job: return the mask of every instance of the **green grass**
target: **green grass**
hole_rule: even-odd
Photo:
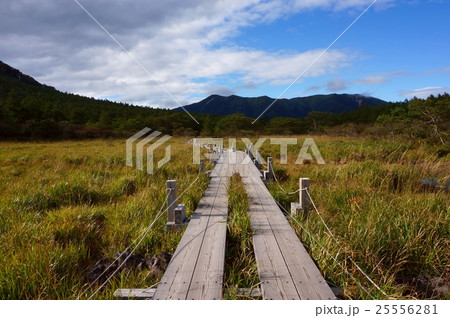
[[[0,190],[2,194],[0,200],[0,299],[76,299],[88,285],[87,272],[99,259],[106,257],[112,258],[116,252],[122,251],[139,236],[154,219],[165,199],[165,183],[167,179],[177,179],[179,194],[195,180],[198,174],[198,166],[185,160],[192,147],[182,138],[177,138],[172,146],[172,160],[152,176],[125,165],[125,140],[112,140],[76,141],[45,143],[0,143]],[[161,252],[174,252],[183,232],[167,231],[165,226],[166,218],[165,214],[155,225],[136,252],[150,257]],[[123,270],[96,297],[100,299],[111,299],[115,288],[143,288],[159,281],[160,276],[148,270]],[[178,200],[186,205],[188,215],[194,211],[208,183],[208,176],[201,174],[199,180]],[[88,298],[96,288],[96,284],[81,297]],[[213,166],[208,163],[208,170]]]
[[[270,155],[275,158],[275,172],[284,191],[275,183],[270,184],[269,188],[274,197],[289,212],[290,202],[298,202],[298,194],[287,194],[298,189],[298,177],[308,177],[311,181],[311,194],[323,218],[339,241],[334,241],[316,213],[312,212],[306,220],[297,219],[314,238],[306,234],[296,222],[291,222],[327,279],[342,287],[346,298],[371,299],[332,259],[331,254],[377,299],[387,298],[366,280],[350,260],[350,256],[391,298],[427,298],[414,282],[416,278],[422,275],[429,278],[442,277],[449,281],[450,193],[442,190],[431,191],[421,188],[420,181],[426,178],[436,178],[444,185],[450,177],[450,156],[442,156],[436,147],[404,141],[395,143],[383,140],[319,137],[314,138],[327,164],[319,166],[316,162],[300,165],[293,165],[303,140],[300,136],[300,145],[289,147],[288,165],[279,165],[279,148],[266,143],[261,151],[264,158]],[[449,295],[433,296],[448,299]]]
[[[176,178],[180,194],[198,176],[198,166],[191,163],[192,146],[182,138],[172,138],[172,160],[152,176],[125,165],[125,140],[99,140],[31,143],[27,142],[0,142],[0,299],[76,299],[88,285],[87,272],[101,257],[113,258],[115,253],[123,250],[141,234],[154,219],[165,199],[165,181]],[[444,184],[450,176],[450,157],[437,147],[405,141],[392,142],[384,139],[314,137],[327,165],[318,165],[314,162],[302,165],[293,165],[301,145],[289,146],[288,165],[279,165],[279,147],[267,141],[261,150],[263,157],[274,156],[275,171],[282,187],[289,192],[298,190],[298,177],[309,177],[311,181],[311,194],[322,216],[337,238],[338,244],[333,240],[315,213],[298,221],[314,238],[306,234],[296,222],[291,223],[326,278],[340,286],[345,298],[371,298],[331,259],[332,254],[376,299],[386,298],[364,278],[350,261],[350,257],[392,298],[408,299],[426,298],[414,279],[420,276],[449,278],[450,197],[448,192],[420,189],[420,179],[436,178]],[[226,298],[241,299],[236,288],[251,287],[258,283],[251,247],[251,231],[247,214],[248,200],[238,177],[232,177],[229,191],[230,203],[225,290]],[[165,230],[166,216],[162,216],[136,251],[148,257],[163,252],[174,252],[183,232]],[[143,288],[157,283],[162,275],[148,270],[125,270],[120,272],[95,298],[111,299],[115,288]],[[194,211],[208,183],[208,177],[202,173],[199,179],[179,200],[186,205],[188,215]],[[268,186],[274,197],[287,209],[299,198],[296,194],[286,194],[275,182]],[[81,298],[88,298],[98,286],[93,286]],[[450,295],[441,295],[437,297],[448,299]],[[213,166],[209,163],[205,170],[210,170]]]
[[[224,299],[246,299],[246,296],[238,293],[238,288],[254,288],[259,283],[259,279],[256,264],[253,248],[253,233],[250,223],[250,218],[247,212],[249,207],[249,201],[241,178],[239,174],[234,174],[231,179],[228,190],[229,201],[228,202],[228,209],[229,215],[227,225],[226,252],[225,259],[225,278]]]

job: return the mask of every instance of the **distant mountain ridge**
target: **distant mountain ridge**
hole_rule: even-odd
[[[279,99],[265,112],[263,116],[268,118],[283,117],[300,118],[305,117],[312,111],[317,111],[336,114],[351,111],[356,109],[363,105],[371,106],[375,106],[387,104],[387,102],[377,98],[354,94],[331,94],[327,95],[316,95],[305,97],[300,97],[289,99]],[[202,114],[225,115],[230,115],[236,113],[240,113],[252,118],[256,118],[276,100],[267,96],[255,97],[242,97],[234,95],[228,96],[212,95],[199,102],[184,106],[184,108],[190,112]],[[49,88],[54,88],[40,83],[30,76],[0,61],[0,77],[36,87]],[[181,106],[175,109],[175,111],[182,111]]]
[[[274,134],[305,134],[316,129],[320,126],[333,126],[348,122],[357,123],[374,123],[378,117],[397,105],[390,103],[376,107],[363,105],[373,105],[384,103],[381,100],[354,95],[321,95],[288,100],[282,99],[276,102],[266,114],[271,117],[292,117],[290,118],[274,118],[269,121],[261,120],[254,125],[249,124],[253,121],[250,117],[255,118],[275,100],[268,97],[247,98],[236,96],[224,97],[215,94],[196,104],[187,106],[191,112],[206,110],[202,113],[195,114],[196,122],[183,111],[178,111],[137,106],[61,92],[54,88],[40,83],[30,76],[0,61],[0,138],[39,139],[69,139],[129,136],[145,127],[170,135],[196,136],[201,135],[234,135],[241,131]],[[291,118],[305,116],[313,110],[325,112],[348,112],[340,114],[317,114],[308,118]],[[220,116],[239,112],[245,115]]]
[[[372,106],[387,104],[387,102],[378,98],[365,96],[357,94],[331,94],[327,95],[316,95],[305,97],[300,97],[289,99],[279,99],[262,115],[267,118],[284,117],[298,118],[305,117],[312,111],[317,111],[331,113],[339,113],[348,112],[356,109],[363,105]],[[212,95],[199,102],[184,106],[184,108],[190,112],[219,115],[230,115],[234,113],[241,113],[249,117],[256,118],[270,105],[276,100],[267,96],[255,97],[250,98],[233,95],[229,96]],[[181,107],[174,109],[182,112]]]

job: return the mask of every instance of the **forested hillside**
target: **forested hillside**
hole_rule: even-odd
[[[253,124],[253,119],[241,113],[224,116],[193,113],[198,124],[184,112],[136,106],[91,98],[60,92],[54,88],[39,83],[31,77],[5,64],[0,61],[0,139],[55,139],[94,138],[112,136],[127,136],[146,127],[172,135],[202,136],[236,136],[243,135],[324,133],[337,135],[370,134],[376,136],[387,135],[391,136],[404,135],[408,137],[425,139],[445,145],[448,136],[450,117],[450,98],[448,94],[436,97],[432,96],[426,100],[416,99],[395,103],[388,103],[376,106],[362,106],[350,111],[337,114],[327,112],[311,111],[303,118],[280,117],[270,118],[264,116]]]
[[[269,118],[283,117],[298,118],[306,117],[311,111],[318,111],[336,114],[355,110],[362,106],[375,106],[388,104],[387,102],[373,97],[369,97],[357,94],[330,94],[328,95],[317,95],[287,99],[283,98],[279,99],[275,102],[275,99],[265,96],[249,98],[232,95],[227,97],[216,95],[212,95],[197,103],[185,106],[183,107],[191,112],[208,114],[223,115],[230,115],[236,113],[241,113],[249,117],[256,118],[264,111],[264,117]],[[183,111],[182,107],[174,110]]]
[[[176,133],[178,128],[183,132],[191,128],[196,130],[198,125],[189,118],[186,114],[173,111],[136,106],[91,98],[60,92],[51,87],[40,84],[32,78],[0,62],[0,137],[70,138],[99,137],[110,135],[118,135],[122,132],[139,130],[146,126],[168,133]]]

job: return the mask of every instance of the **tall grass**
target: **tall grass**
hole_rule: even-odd
[[[258,284],[259,280],[253,248],[253,230],[251,229],[250,218],[248,214],[249,202],[240,174],[234,174],[231,178],[228,190],[229,199],[228,204],[229,216],[227,224],[226,252],[225,259],[225,276],[224,299],[245,299],[249,297],[243,293],[240,293],[240,288],[253,288]]]
[[[177,179],[179,194],[198,177],[198,166],[190,163],[191,147],[183,138],[172,140],[172,159],[152,176],[125,165],[125,140],[115,140],[71,141],[47,143],[0,143],[0,281],[0,299],[75,299],[90,284],[86,274],[98,260],[104,258],[113,258],[117,251],[122,251],[136,239],[152,222],[165,200],[165,183],[167,179]],[[135,252],[149,257],[162,252],[174,252],[182,233],[165,230],[166,217],[162,216]],[[120,272],[96,297],[100,299],[111,299],[115,288],[142,288],[158,282],[162,273],[155,273],[150,270],[127,269]],[[186,205],[188,215],[194,211],[208,183],[208,177],[201,173],[198,180],[179,200]],[[99,285],[95,284],[81,298],[88,298]],[[208,170],[213,166],[208,163]],[[162,153],[155,154],[162,157]]]
[[[322,137],[314,138],[327,164],[319,165],[314,161],[299,165],[294,164],[304,138],[299,137],[300,144],[289,148],[288,165],[279,165],[279,148],[266,142],[261,152],[264,157],[271,156],[275,157],[275,172],[280,184],[273,183],[268,186],[275,199],[289,212],[290,202],[298,202],[298,194],[287,194],[298,189],[298,177],[308,177],[311,181],[311,195],[321,215],[337,240],[335,242],[314,210],[306,220],[297,219],[315,238],[310,237],[295,222],[291,223],[327,278],[342,287],[346,298],[381,299],[386,297],[364,277],[350,260],[354,260],[391,298],[430,298],[416,280],[421,276],[427,278],[442,277],[444,281],[449,281],[449,241],[450,200],[449,193],[441,189],[428,189],[421,186],[421,179],[436,178],[444,185],[450,177],[450,156],[442,156],[436,147],[408,142],[393,143],[382,139],[378,140]],[[350,276],[332,260],[331,255],[337,258],[342,265],[370,292],[371,296],[364,292]],[[434,294],[433,298],[449,298],[449,294]]]
[[[167,179],[177,179],[180,194],[198,176],[198,166],[191,163],[191,146],[182,138],[173,138],[172,159],[152,176],[125,165],[125,140],[70,141],[46,143],[0,142],[0,299],[75,299],[88,285],[87,273],[100,258],[113,258],[116,252],[122,251],[138,237],[154,219],[165,199],[165,183]],[[376,298],[386,298],[356,268],[350,257],[392,298],[449,298],[449,295],[427,295],[418,282],[419,277],[449,279],[450,194],[442,190],[422,188],[419,181],[426,178],[436,178],[444,185],[450,176],[450,157],[439,148],[410,141],[392,142],[382,139],[314,137],[327,165],[317,165],[314,161],[299,165],[294,164],[304,138],[299,137],[300,145],[289,145],[288,165],[279,165],[279,147],[266,142],[261,150],[262,155],[275,157],[275,171],[280,184],[269,184],[269,190],[285,209],[298,200],[298,195],[287,193],[298,189],[298,177],[311,178],[311,194],[323,218],[337,239],[336,243],[314,211],[307,219],[297,219],[314,237],[306,234],[294,221],[292,225],[327,279],[343,288],[343,297],[371,299],[346,272],[332,260],[331,255]],[[248,200],[237,176],[231,180],[226,275],[226,298],[239,299],[237,288],[253,286],[259,282],[251,251],[251,233],[247,214]],[[96,297],[100,299],[111,299],[115,288],[142,288],[157,283],[162,275],[146,269],[127,269],[118,273]],[[163,252],[174,252],[183,232],[166,231],[165,216],[158,221],[136,252],[148,257]],[[201,174],[198,180],[179,200],[186,205],[188,215],[194,211],[209,181],[207,175]],[[82,298],[89,297],[99,285],[93,285]]]

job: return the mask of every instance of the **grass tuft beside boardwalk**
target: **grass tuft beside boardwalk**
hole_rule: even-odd
[[[228,190],[229,201],[228,202],[229,216],[227,224],[227,234],[225,264],[225,276],[224,299],[245,299],[249,297],[238,292],[240,288],[250,288],[255,287],[259,282],[258,274],[253,247],[253,230],[251,229],[250,218],[247,212],[249,207],[249,201],[240,174],[234,174],[231,178]]]

